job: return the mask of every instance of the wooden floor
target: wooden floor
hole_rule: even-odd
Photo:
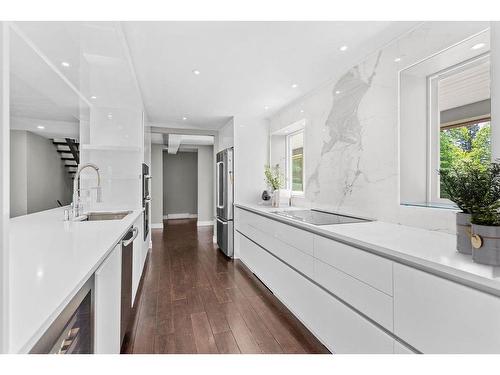
[[[213,227],[196,227],[196,220],[165,220],[165,230],[152,230],[153,247],[148,264],[130,343],[125,346],[124,353],[329,353],[327,349],[305,328],[241,262],[228,260],[212,243]]]

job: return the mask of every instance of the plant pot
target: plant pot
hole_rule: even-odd
[[[277,189],[272,192],[272,196],[271,201],[272,207],[278,208],[280,205],[280,191],[281,190]]]
[[[473,245],[473,251],[472,256],[474,262],[484,264],[496,266],[500,266],[500,226],[489,226],[472,224],[472,236],[471,241]]]
[[[463,212],[459,212],[456,216],[456,226],[457,248],[456,246],[457,251],[461,253],[470,255],[472,254],[471,235],[471,215]]]

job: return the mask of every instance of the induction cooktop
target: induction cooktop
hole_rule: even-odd
[[[315,225],[324,225],[341,224],[352,223],[367,222],[371,220],[349,216],[331,213],[312,209],[310,210],[291,210],[275,211],[274,213],[280,216],[299,221]]]

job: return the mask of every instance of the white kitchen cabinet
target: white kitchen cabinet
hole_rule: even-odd
[[[309,232],[253,213],[237,208],[235,210],[235,228],[243,232],[248,225],[253,227],[268,235],[277,239],[284,243],[312,256],[313,254],[313,234]]]
[[[411,350],[411,349],[397,341],[394,341],[394,354],[417,354]]]
[[[393,278],[392,261],[343,243],[320,236],[314,235],[314,257],[367,284],[389,295],[393,295],[392,284]]]
[[[145,256],[148,254],[144,251],[143,234],[143,215],[140,215],[133,225],[139,231],[137,236],[133,242],[133,248],[132,271],[132,306],[133,306],[141,277],[144,268],[145,260]]]
[[[323,287],[372,319],[390,331],[393,331],[393,299],[392,297],[349,275],[315,258],[314,263],[314,281]]]
[[[120,354],[120,331],[121,325],[120,321],[121,309],[121,244],[119,242],[100,266],[95,273],[95,301],[94,350],[96,354]]]
[[[394,331],[397,336],[423,353],[500,353],[500,298],[453,282],[410,267],[394,263]]]
[[[246,235],[251,238],[261,246],[288,264],[309,277],[313,278],[313,257],[310,255],[294,247],[287,244],[275,237],[261,231],[249,224],[246,228]]]
[[[236,240],[239,244],[241,259],[294,314],[299,319],[332,351],[338,353],[393,353],[394,339],[382,330],[310,281],[245,237],[236,231]]]

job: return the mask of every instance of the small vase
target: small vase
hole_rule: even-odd
[[[471,240],[473,247],[472,257],[474,262],[489,265],[496,266],[500,266],[500,226],[489,226],[472,224],[472,236]]]
[[[272,192],[272,207],[278,208],[280,204],[280,191],[281,190],[277,189]]]
[[[472,254],[471,235],[471,215],[463,212],[459,212],[456,216],[456,223],[457,251],[461,253],[470,255]]]

